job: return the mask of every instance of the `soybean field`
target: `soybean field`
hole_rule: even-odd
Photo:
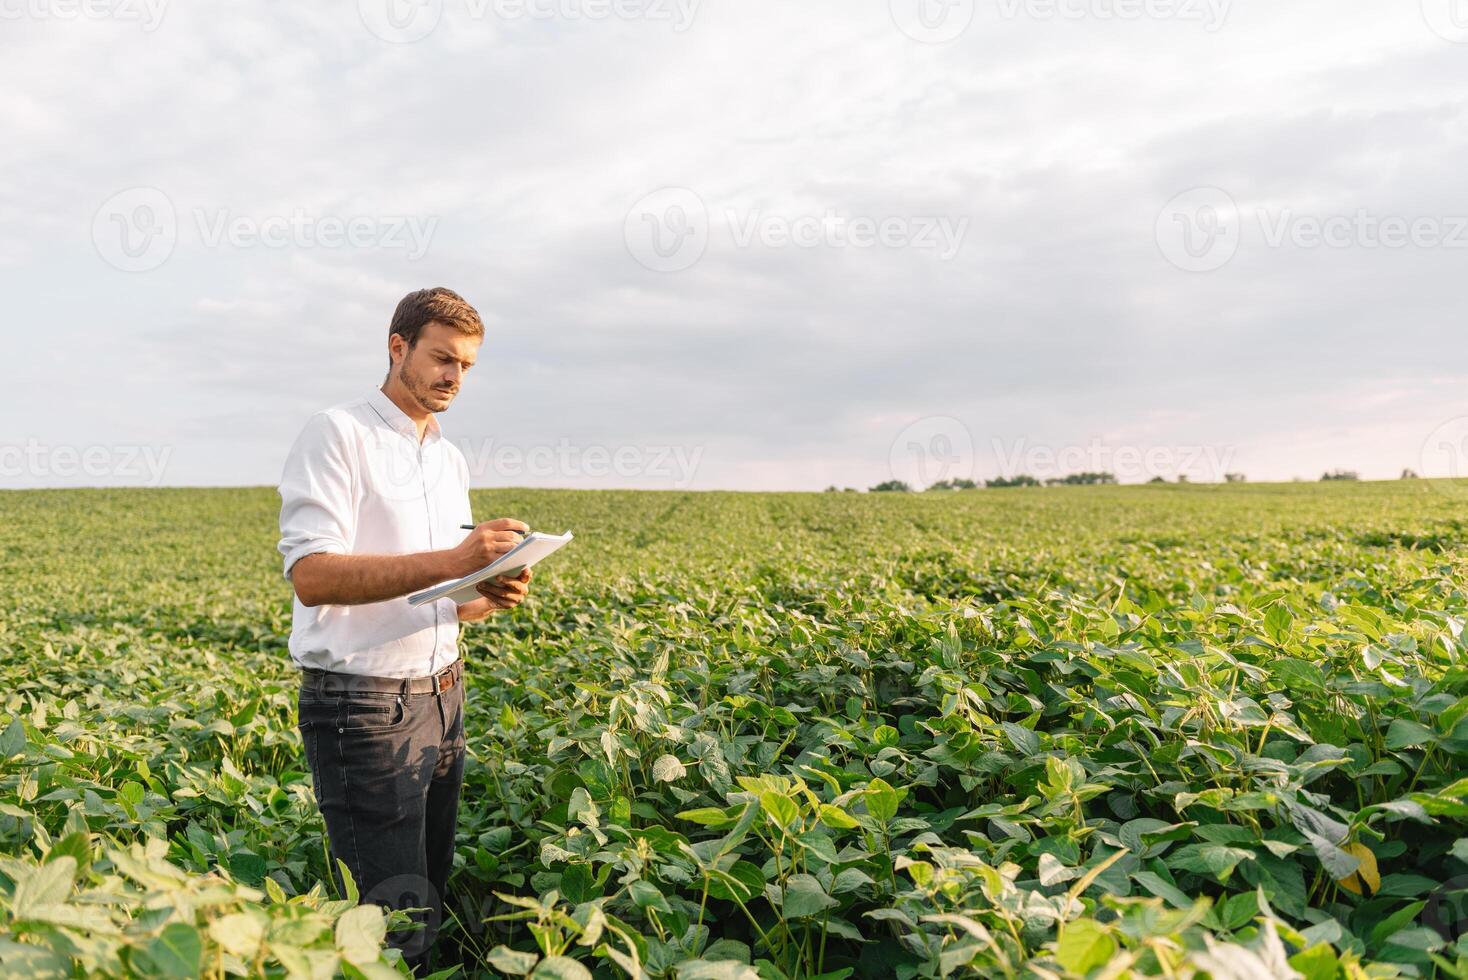
[[[476,518],[513,517],[576,541],[538,569],[525,605],[463,630],[470,755],[440,958],[441,976],[728,978],[1103,977],[1328,978],[1468,976],[1468,484],[1407,479],[1396,483],[1103,487],[853,494],[475,490]],[[382,940],[400,920],[333,887],[295,721],[296,676],[289,660],[290,592],[276,551],[278,500],[273,488],[0,492],[0,974],[42,977],[391,977],[403,970]]]

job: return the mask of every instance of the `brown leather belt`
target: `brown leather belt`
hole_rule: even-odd
[[[456,661],[431,676],[408,678],[390,678],[311,669],[302,669],[302,691],[321,695],[361,693],[412,695],[443,693],[460,683],[462,678],[462,659]]]

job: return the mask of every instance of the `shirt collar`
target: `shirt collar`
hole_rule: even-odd
[[[390,427],[417,443],[418,439],[417,427],[413,420],[402,411],[380,388],[374,387],[368,395],[368,402]],[[424,434],[423,443],[427,444],[440,438],[441,431],[435,415],[430,412]]]

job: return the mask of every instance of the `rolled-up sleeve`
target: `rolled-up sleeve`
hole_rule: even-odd
[[[355,524],[354,465],[346,438],[328,412],[321,412],[311,418],[295,442],[285,463],[279,488],[281,499],[279,550],[284,558],[283,574],[288,581],[293,567],[300,558],[317,553],[348,554]]]

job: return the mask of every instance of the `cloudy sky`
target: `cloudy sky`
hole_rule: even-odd
[[[1134,482],[1152,475],[1290,480],[1342,466],[1372,477],[1468,471],[1468,334],[1462,321],[1468,269],[1468,0],[1407,0],[1373,5],[1307,0],[394,0],[237,4],[156,0],[0,0],[0,281],[5,299],[0,485],[271,484],[307,416],[381,383],[390,311],[407,290],[448,284],[478,306],[489,330],[478,366],[441,424],[470,458],[475,484],[786,489],[1107,468]]]

